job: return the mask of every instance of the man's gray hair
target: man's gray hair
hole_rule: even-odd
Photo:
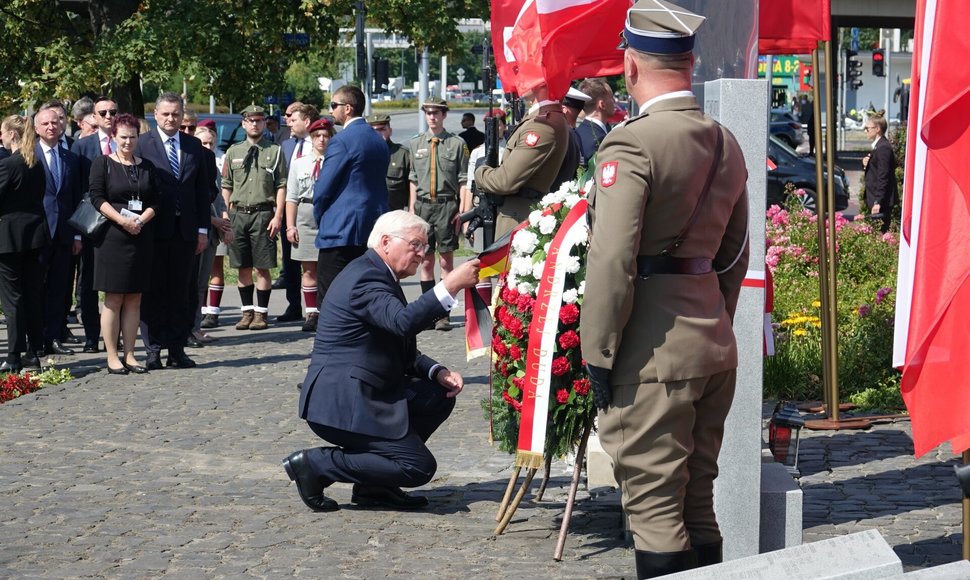
[[[404,210],[395,210],[382,214],[376,222],[369,236],[367,243],[368,248],[377,248],[383,235],[404,235],[407,231],[416,229],[421,230],[425,236],[429,233],[430,227],[428,223],[420,217]]]
[[[160,94],[157,98],[155,104],[156,110],[160,104],[164,102],[178,104],[180,108],[184,109],[184,103],[182,98],[180,94],[172,91],[168,91]]]
[[[93,114],[94,110],[94,101],[89,97],[82,97],[74,103],[72,110],[72,116],[75,120],[80,121],[89,114]]]

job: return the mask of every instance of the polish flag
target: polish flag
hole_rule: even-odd
[[[519,96],[544,83],[548,86],[550,100],[564,97],[573,79],[620,74],[623,70],[623,52],[619,46],[627,10],[633,5],[631,0],[492,0],[492,35],[498,72],[505,91],[509,92],[512,86]]]
[[[759,54],[771,55],[776,54],[807,54],[815,50],[819,40],[831,40],[831,0],[773,0],[759,2]]]
[[[970,447],[970,376],[966,370],[970,358],[970,332],[966,329],[970,310],[970,190],[970,174],[965,167],[970,156],[970,70],[960,60],[970,49],[970,39],[964,29],[965,3],[957,0],[917,0],[916,22],[901,239],[893,363],[902,370],[902,396],[911,414],[915,456],[921,456],[947,440],[956,454]]]

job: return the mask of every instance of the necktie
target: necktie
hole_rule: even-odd
[[[429,193],[432,200],[436,200],[437,178],[437,150],[440,140],[437,136],[431,139],[430,162],[430,176]]]
[[[320,170],[322,158],[318,157],[315,161],[312,176],[314,183],[318,178]]]
[[[180,175],[179,173],[180,169],[179,164],[178,154],[175,147],[176,141],[174,137],[170,137],[167,141],[168,147],[168,159],[174,176],[178,179]]]
[[[110,155],[112,151],[110,146],[111,142],[111,140],[110,136],[107,136],[104,141],[104,145],[103,152],[104,155]]]
[[[296,158],[298,159],[302,157],[303,155],[302,150],[303,152],[303,147],[305,140],[303,139],[299,139],[298,142],[296,154]]]
[[[54,188],[55,192],[59,191],[61,178],[58,157],[56,149],[52,148],[48,150],[49,158],[49,168],[53,178]]]

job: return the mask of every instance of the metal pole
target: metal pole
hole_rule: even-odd
[[[970,536],[970,498],[964,497],[962,501],[962,526],[963,538],[962,555],[964,560],[970,560],[970,542],[967,541]],[[970,450],[965,450],[962,454],[962,461],[964,465],[970,464]]]
[[[891,98],[891,65],[892,39],[890,34],[887,34],[885,45],[884,63],[885,83],[885,108],[887,121],[891,118],[890,114]],[[887,30],[887,32],[892,32]]]
[[[839,85],[840,89],[839,94],[838,120],[839,134],[839,148],[844,150],[846,141],[845,115],[846,72],[847,68],[845,51],[841,47],[843,43],[844,28],[839,28]]]
[[[441,56],[440,75],[440,97],[443,101],[447,99],[447,56]]]
[[[427,129],[427,122],[424,116],[421,112],[421,105],[428,99],[429,89],[429,54],[427,48],[422,49],[419,70],[419,88],[418,111],[418,133],[424,133]]]
[[[838,339],[837,322],[837,266],[834,191],[835,166],[834,159],[835,151],[834,142],[833,107],[832,89],[834,82],[831,74],[833,61],[832,40],[825,41],[826,68],[825,87],[827,126],[826,136],[826,164],[828,171],[826,187],[826,211],[828,233],[826,251],[828,255],[826,266],[828,270],[826,280],[828,287],[829,298],[827,311],[829,331],[830,364],[828,370],[828,379],[832,395],[832,409],[829,417],[837,421],[839,417]]]
[[[367,64],[366,68],[367,72],[365,82],[365,104],[364,113],[365,117],[371,115],[372,109],[373,73],[373,40],[371,32],[366,32],[366,54]]]

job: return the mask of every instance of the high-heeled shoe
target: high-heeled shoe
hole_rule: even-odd
[[[127,375],[129,372],[128,368],[124,367],[116,369],[109,366],[107,366],[107,370],[109,374],[118,375]]]
[[[123,361],[122,363],[124,368],[133,373],[138,374],[143,374],[148,372],[147,368],[143,366],[136,364],[129,364]]]

